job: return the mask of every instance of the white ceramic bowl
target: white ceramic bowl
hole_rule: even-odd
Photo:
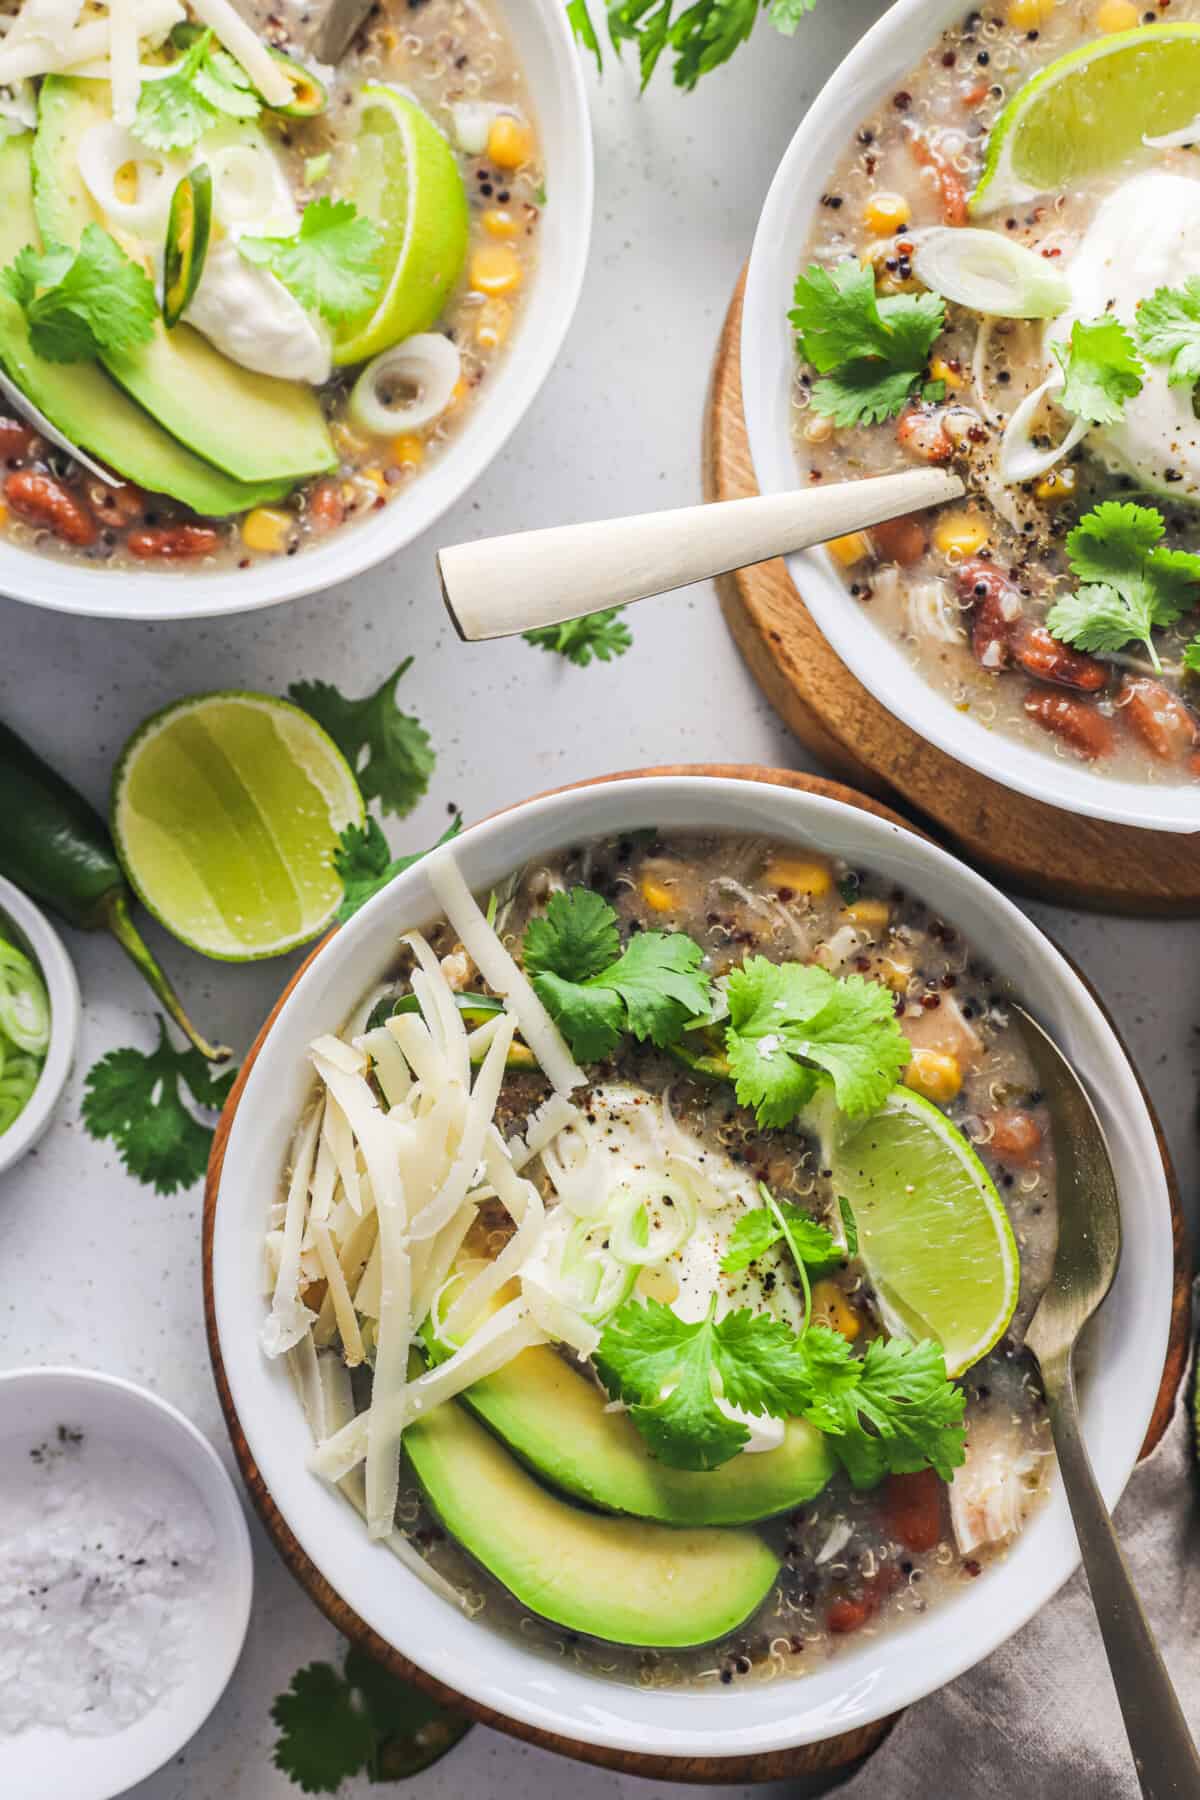
[[[331,587],[369,569],[406,547],[458,500],[497,455],[535,397],[556,358],[577,304],[589,248],[593,194],[593,157],[589,115],[580,59],[563,6],[554,0],[497,0],[523,70],[537,123],[551,198],[539,227],[538,266],[505,357],[476,400],[463,430],[403,496],[293,558],[277,558],[248,569],[211,574],[181,570],[116,570],[39,555],[0,540],[0,594],[55,610],[113,618],[153,619],[207,617],[254,610]]]
[[[798,485],[791,399],[795,362],[794,333],[786,319],[803,250],[830,171],[847,151],[853,131],[884,95],[894,90],[942,31],[963,18],[962,0],[897,0],[840,65],[802,120],[776,172],[756,230],[745,293],[741,349],[741,371],[746,424],[757,483],[763,493],[787,491]],[[1041,751],[992,731],[923,680],[903,650],[848,594],[824,548],[789,556],[789,571],[817,625],[844,663],[881,703],[918,734],[969,767],[1024,794],[1074,812],[1133,826],[1181,832],[1200,830],[1200,792],[1194,784],[1173,787],[1111,778],[1074,758]]]
[[[306,1046],[315,1035],[338,1027],[356,1001],[392,967],[399,933],[436,917],[425,859],[368,904],[315,959],[285,1002],[250,1072],[229,1140],[216,1209],[213,1257],[216,1326],[233,1402],[253,1458],[290,1530],[333,1589],[383,1638],[439,1680],[506,1717],[591,1744],[665,1755],[733,1756],[817,1741],[883,1716],[926,1694],[981,1659],[1026,1621],[1070,1575],[1079,1558],[1064,1496],[1057,1488],[1006,1559],[923,1619],[853,1650],[803,1679],[739,1688],[651,1693],[605,1682],[500,1637],[483,1616],[467,1620],[369,1539],[349,1503],[306,1470],[310,1436],[285,1368],[260,1355],[261,1245],[268,1202],[277,1189],[294,1124],[312,1087]],[[1086,1079],[1112,1144],[1125,1225],[1125,1256],[1115,1288],[1093,1330],[1092,1370],[1083,1408],[1087,1441],[1106,1499],[1113,1504],[1131,1471],[1148,1422],[1163,1366],[1171,1298],[1172,1254],[1169,1200],[1152,1125],[1133,1072],[1098,1006],[1058,952],[1011,902],[947,853],[891,823],[833,801],[740,781],[681,777],[629,779],[535,800],[463,833],[452,850],[472,888],[485,892],[513,868],[587,838],[648,827],[752,832],[814,845],[878,871],[934,904],[991,962],[999,981],[1025,996]]]
[[[46,1059],[37,1084],[26,1106],[6,1132],[0,1133],[0,1174],[14,1165],[41,1137],[62,1094],[74,1060],[80,1031],[80,994],[75,972],[60,937],[36,905],[9,881],[0,876],[0,935],[10,925],[16,928],[17,946],[33,956],[45,982],[50,1004],[50,1037]]]
[[[214,1579],[206,1592],[198,1633],[198,1652],[188,1663],[177,1686],[137,1722],[108,1736],[74,1736],[48,1726],[0,1738],[0,1791],[7,1800],[42,1800],[70,1794],[71,1800],[110,1800],[157,1770],[183,1747],[208,1717],[233,1674],[247,1630],[254,1581],[249,1533],[236,1489],[214,1449],[182,1413],[146,1389],[104,1373],[68,1367],[37,1367],[0,1373],[0,1458],[52,1434],[60,1423],[76,1428],[100,1442],[153,1452],[194,1490],[210,1519],[214,1540]]]

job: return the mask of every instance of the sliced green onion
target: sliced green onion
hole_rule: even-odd
[[[0,1028],[17,1048],[37,1056],[44,1055],[49,1042],[50,1016],[48,995],[40,974],[30,959],[13,945],[0,938]]]
[[[689,1239],[695,1226],[698,1210],[696,1199],[682,1183],[668,1176],[617,1189],[611,1212],[610,1249],[621,1262],[635,1266],[647,1266],[663,1261],[682,1247]]]
[[[1041,256],[998,232],[968,227],[934,227],[920,235],[912,265],[919,279],[934,292],[981,315],[1027,319],[1052,317],[1067,309],[1072,294],[1068,281]]]

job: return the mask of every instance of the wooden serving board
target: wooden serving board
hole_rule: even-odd
[[[814,1745],[767,1753],[717,1758],[656,1756],[597,1747],[561,1737],[495,1713],[433,1680],[376,1634],[330,1586],[299,1544],[277,1507],[248,1447],[230,1392],[215,1320],[212,1250],[220,1181],[229,1135],[253,1063],[291,989],[334,934],[321,941],[283,991],[244,1060],[217,1127],[207,1172],[202,1231],[202,1270],[206,1331],[216,1386],[235,1456],[254,1506],[285,1565],[338,1630],[398,1675],[487,1725],[551,1751],[628,1774],[664,1781],[707,1784],[804,1779],[796,1797],[824,1793],[836,1774],[869,1754],[887,1736],[897,1714]],[[1154,1120],[1172,1203],[1176,1271],[1170,1340],[1154,1417],[1142,1453],[1151,1450],[1168,1421],[1187,1358],[1189,1337],[1190,1267],[1176,1181],[1164,1139]],[[750,765],[683,765],[633,771],[597,778],[604,782],[633,776],[700,775],[761,782],[836,799],[911,829],[916,829],[879,801],[832,781],[799,773]],[[596,785],[590,780],[570,786]]]
[[[935,827],[967,859],[1007,885],[1054,900],[1100,910],[1185,916],[1200,915],[1200,836],[1138,830],[1069,814],[990,781],[929,744],[897,719],[853,676],[826,641],[804,605],[782,558],[719,578],[717,585],[725,618],[751,671],[771,703],[803,744],[838,776],[904,808]],[[703,469],[706,498],[720,501],[757,493],[743,415],[739,356],[744,273],[728,312],[716,354],[706,414]]]

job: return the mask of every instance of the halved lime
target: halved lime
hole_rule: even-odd
[[[124,747],[114,772],[110,824],[120,860],[141,901],[169,931],[202,954],[228,961],[252,960],[281,954],[313,938],[330,922],[343,895],[331,858],[341,830],[364,819],[364,804],[351,768],[328,734],[301,708],[271,696],[235,691],[200,694],[167,707],[147,720]]]
[[[1020,1263],[1011,1227],[992,1179],[962,1132],[932,1104],[905,1087],[895,1087],[881,1111],[838,1143],[831,1153],[835,1192],[848,1201],[857,1226],[859,1250],[890,1326],[919,1339],[933,1337],[943,1346],[948,1374],[957,1375],[984,1356],[1005,1332],[1017,1302]]]
[[[1200,23],[1162,23],[1100,37],[1055,60],[1018,90],[992,128],[984,172],[969,204],[976,215],[1060,189],[1114,167],[1142,148],[1143,136],[1160,136],[1186,128],[1200,113]]]
[[[468,245],[469,212],[465,186],[452,149],[432,121],[412,100],[385,86],[371,85],[363,90],[360,130],[355,143],[352,181],[348,196],[385,234],[381,259],[389,274],[381,297],[369,312],[340,324],[334,343],[334,362],[340,365],[363,361],[407,337],[430,329],[440,315],[447,295],[461,273]]]

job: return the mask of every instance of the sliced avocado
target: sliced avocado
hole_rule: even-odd
[[[584,1511],[543,1488],[499,1442],[456,1403],[450,1401],[407,1429],[403,1443],[431,1506],[449,1532],[529,1610],[569,1630],[629,1646],[678,1647],[706,1644],[735,1629],[756,1611],[772,1589],[780,1562],[760,1537],[751,1530],[681,1529]]]
[[[103,360],[114,379],[177,439],[242,482],[291,481],[335,467],[336,459],[318,400],[308,386],[251,372],[228,359],[191,327],[180,324],[169,334],[160,323],[151,341]],[[76,246],[88,222],[104,223],[80,175],[79,144],[87,130],[111,118],[109,85],[101,81],[49,76],[42,85],[33,155],[34,203],[42,238]]]
[[[206,516],[223,518],[281,498],[293,485],[290,481],[244,485],[192,453],[165,431],[94,363],[62,364],[45,360],[32,351],[23,314],[11,296],[0,289],[0,362],[34,405],[73,442],[90,451],[117,472],[153,492],[167,494]],[[37,243],[30,163],[33,136],[27,134],[0,141],[0,190],[5,198],[0,214],[0,266],[7,266],[25,245]]]
[[[805,1502],[826,1487],[836,1463],[824,1435],[801,1419],[789,1419],[780,1449],[740,1456],[710,1472],[687,1472],[654,1461],[628,1415],[606,1411],[603,1393],[548,1347],[529,1348],[498,1372],[477,1382],[461,1396],[479,1418],[545,1481],[594,1506],[676,1525],[742,1525],[783,1513]]]

